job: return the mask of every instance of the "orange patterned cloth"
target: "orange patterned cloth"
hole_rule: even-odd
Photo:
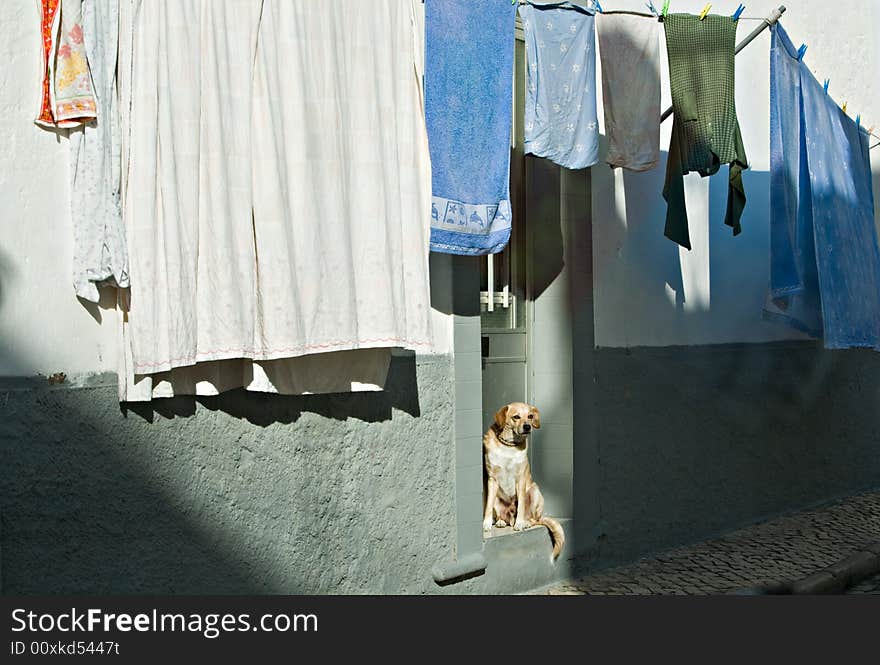
[[[42,97],[36,123],[50,128],[69,128],[79,126],[97,117],[97,106],[87,58],[81,21],[82,9],[82,0],[37,0],[41,19]]]

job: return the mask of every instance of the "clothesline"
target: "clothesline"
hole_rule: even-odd
[[[786,6],[781,6],[766,17],[751,17],[740,15],[735,19],[739,21],[759,21],[763,24],[757,28],[738,45],[736,49],[737,55],[768,28],[777,23],[787,10]],[[602,9],[600,4],[594,1],[592,11],[607,14],[624,14],[649,18],[656,16],[662,22],[663,14],[658,12],[653,14],[624,10],[616,10],[606,11]],[[873,150],[880,146],[880,135],[874,133],[873,127],[863,128],[868,136],[878,140],[879,142],[869,147]],[[661,123],[666,120],[673,114],[670,106],[661,117]],[[513,0],[517,5],[535,5],[529,0]],[[573,5],[574,8],[590,11],[587,7],[579,5]],[[846,102],[841,108],[846,112]],[[861,127],[859,115],[857,121]]]
[[[663,21],[663,15],[660,13],[652,13],[629,10],[605,10],[601,8],[595,3],[590,7],[572,2],[570,9],[587,11],[602,14],[623,14],[651,18],[655,18],[659,21]],[[513,0],[512,4],[541,6],[547,3],[537,3],[532,0]],[[746,16],[741,14],[735,19],[738,21],[742,20],[749,21],[765,21],[765,17],[758,17]]]

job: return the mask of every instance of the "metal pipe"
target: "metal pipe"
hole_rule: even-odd
[[[487,311],[492,312],[496,311],[494,306],[495,284],[494,255],[489,254],[487,258],[487,279],[488,301]]]
[[[769,16],[765,18],[761,24],[736,47],[735,54],[738,54],[767,29],[778,22],[786,10],[786,6],[781,6],[777,9],[773,10]],[[673,108],[669,107],[661,116],[661,123],[668,119],[673,113]]]

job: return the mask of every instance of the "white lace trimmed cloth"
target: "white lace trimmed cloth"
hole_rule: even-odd
[[[392,348],[431,350],[428,244],[431,201],[430,163],[420,88],[417,25],[410,1],[320,2],[304,0],[164,0],[139,9],[137,0],[127,0],[133,48],[120,62],[131,71],[121,88],[130,99],[125,157],[128,167],[124,212],[132,269],[131,302],[124,325],[120,400],[135,401],[176,394],[212,394],[237,387],[278,393],[341,392],[382,388]]]

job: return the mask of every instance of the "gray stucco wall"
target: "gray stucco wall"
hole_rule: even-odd
[[[211,399],[162,401],[121,412],[112,386],[73,390],[22,379],[0,380],[0,578],[2,593],[494,593],[524,591],[568,573],[571,566],[591,570],[720,533],[740,525],[880,485],[880,357],[868,352],[827,353],[811,343],[677,349],[579,350],[576,359],[575,512],[563,561],[549,566],[549,540],[543,530],[490,542],[485,549],[489,570],[468,582],[441,588],[430,579],[433,565],[456,557],[456,450],[454,445],[453,368],[450,359],[395,357],[386,393],[285,398],[234,393]]]
[[[7,380],[0,388],[0,502],[3,593],[416,593],[437,591],[429,571],[438,560],[453,556],[455,529],[452,362],[444,358],[395,357],[385,393],[283,398],[237,392],[211,399],[158,401],[151,405],[121,412],[114,387],[75,390],[49,387],[26,380]]]
[[[604,566],[718,534],[744,524],[880,486],[880,355],[868,351],[828,352],[813,343],[661,349],[603,350],[595,352],[595,396],[598,446],[591,435],[578,439],[576,454],[598,461],[598,554],[593,566]]]

